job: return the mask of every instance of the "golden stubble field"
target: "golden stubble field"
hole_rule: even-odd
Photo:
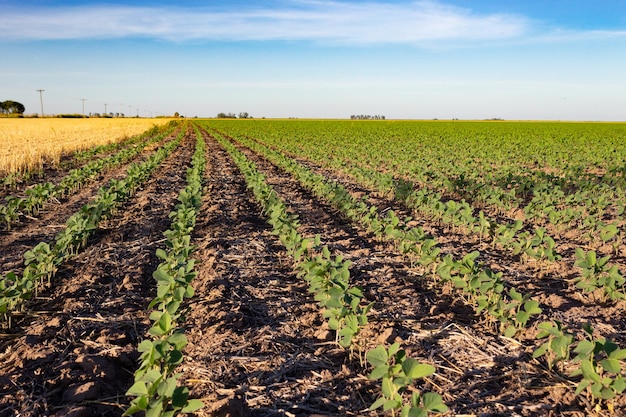
[[[73,119],[41,118],[16,119],[12,118],[0,118],[0,175],[4,176],[10,173],[24,171],[42,169],[45,163],[56,165],[64,154],[118,141],[141,133],[155,125],[163,125],[171,120],[164,118],[155,119],[141,118],[95,118]]]

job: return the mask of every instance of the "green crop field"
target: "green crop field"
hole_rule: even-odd
[[[0,358],[9,365],[0,372],[0,388],[9,394],[0,400],[0,414],[17,409],[25,415],[65,415],[76,410],[103,415],[144,412],[148,415],[261,415],[541,416],[624,415],[626,383],[626,124],[603,123],[419,121],[243,120],[198,119],[173,122],[116,145],[68,156],[64,165],[20,182],[5,181],[0,217],[2,256],[0,313],[3,329]]]

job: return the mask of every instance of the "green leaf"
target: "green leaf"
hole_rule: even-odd
[[[408,410],[408,417],[428,417],[428,412],[422,408],[412,407]]]
[[[160,383],[158,387],[157,393],[160,397],[171,398],[173,395],[176,389],[177,384],[176,383],[176,379],[174,378],[168,378]]]
[[[510,325],[505,328],[504,334],[505,336],[510,338],[514,337],[517,332],[517,330],[515,327],[515,326]]]
[[[594,352],[595,346],[595,342],[590,341],[586,340],[583,340],[579,342],[577,346],[574,350],[575,353],[579,354],[580,357],[589,357],[590,354]]]
[[[584,378],[587,379],[591,380],[594,382],[600,382],[600,377],[597,373],[593,365],[590,361],[585,360],[581,362],[581,364],[580,369]]]
[[[346,348],[348,348],[351,346],[353,337],[353,333],[347,329],[345,328],[339,333],[340,337],[339,343],[342,347]]]
[[[400,400],[393,398],[395,399],[390,399],[385,401],[383,406],[383,410],[386,411],[393,409],[397,409],[401,407],[402,403],[401,398]]]
[[[615,397],[617,395],[616,394],[611,388],[607,387],[603,387],[600,391],[600,393],[599,397],[605,400],[611,399]]]
[[[587,253],[586,260],[590,267],[591,266],[595,266],[597,263],[597,259],[596,252],[594,251],[590,251]]]
[[[524,304],[524,308],[526,312],[530,315],[534,315],[539,314],[543,311],[542,310],[539,306],[539,303],[535,300],[527,300]]]
[[[626,349],[616,349],[609,353],[608,357],[613,359],[622,360],[626,359]]]
[[[626,378],[620,377],[622,376],[617,376],[612,385],[612,387],[615,391],[617,393],[621,393],[626,390]]]
[[[435,412],[444,413],[448,411],[448,407],[444,404],[441,396],[437,393],[433,393],[429,392],[430,393],[424,393],[422,397],[423,406],[427,411]]]
[[[366,358],[368,363],[375,367],[379,367],[382,365],[387,365],[387,363],[389,358],[386,350],[383,345],[378,345],[375,349],[371,350],[366,354]]]
[[[435,367],[429,364],[420,364],[417,360],[410,358],[406,358],[402,365],[402,368],[406,376],[413,379],[417,379],[434,374],[435,372]]]
[[[536,359],[537,358],[542,356],[548,351],[550,344],[548,341],[540,346],[533,352],[532,357]]]
[[[145,340],[144,340],[139,344],[138,349],[139,352],[151,352],[154,347],[154,345],[152,341],[147,339]]]
[[[592,381],[585,379],[583,379],[578,385],[575,392],[575,395],[578,395],[590,385],[592,384]]]
[[[187,405],[182,408],[181,412],[186,413],[194,412],[195,411],[199,410],[205,406],[205,405],[201,400],[197,399],[192,399],[188,401]]]
[[[170,314],[166,311],[161,315],[161,316],[158,322],[159,327],[165,332],[169,332],[172,328],[172,319]]]
[[[141,396],[143,397],[140,397],[135,400],[133,400],[129,408],[124,412],[123,416],[129,416],[134,414],[138,412],[146,410],[148,407],[148,398],[145,396]]]
[[[163,410],[163,402],[159,402],[155,404],[153,408],[149,408],[146,412],[145,417],[161,417]]]
[[[522,311],[524,310],[517,312],[516,318],[517,322],[521,325],[525,325],[530,317],[530,314],[526,311]]]
[[[339,328],[340,324],[339,320],[337,318],[333,317],[330,317],[328,321],[328,325],[331,330],[336,330]]]
[[[165,270],[161,268],[157,268],[152,274],[154,279],[158,282],[168,283],[173,281],[173,277],[168,274]]]
[[[385,364],[374,368],[369,376],[370,380],[377,380],[388,374],[389,369],[387,365]]]
[[[511,288],[511,289],[509,292],[510,298],[517,301],[521,301],[523,298],[522,294],[515,290],[515,288]]]
[[[180,408],[184,407],[187,402],[189,394],[189,391],[187,387],[177,387],[173,390],[172,399],[172,406],[176,408]]]
[[[131,396],[139,396],[148,395],[148,390],[144,381],[137,381],[130,387],[126,393],[126,395]]]
[[[396,342],[389,347],[388,352],[388,357],[394,356],[396,353],[400,351],[400,344]]]
[[[181,363],[183,359],[183,355],[181,351],[177,350],[172,350],[169,356],[168,363],[171,365],[177,365]]]
[[[172,344],[177,350],[182,350],[187,344],[187,339],[184,333],[173,333],[172,335],[167,338],[168,343]]]
[[[396,389],[394,385],[393,384],[392,379],[388,377],[383,377],[381,387],[383,395],[388,398],[392,397],[396,393]]]
[[[383,406],[386,400],[385,397],[379,397],[369,408],[369,410],[375,410]]]
[[[620,360],[610,358],[608,359],[602,360],[600,363],[603,369],[609,372],[616,373],[614,374],[619,374],[621,371],[621,365],[619,361]]]
[[[157,336],[162,336],[168,332],[164,330],[163,330],[157,321],[151,328],[150,328],[148,332],[150,335]]]

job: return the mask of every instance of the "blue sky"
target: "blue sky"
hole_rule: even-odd
[[[0,0],[0,99],[23,102],[28,113],[40,113],[39,89],[43,89],[44,113],[81,113],[84,105],[85,113],[118,112],[143,116],[180,113],[188,117],[214,116],[219,112],[246,112],[255,117],[313,117],[346,118],[353,114],[382,114],[388,118],[535,119],[584,120],[626,120],[626,2],[622,0],[541,0],[341,1],[313,0],[253,1],[124,2],[44,1],[18,2]]]

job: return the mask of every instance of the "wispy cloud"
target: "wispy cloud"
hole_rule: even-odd
[[[482,14],[432,1],[389,3],[378,1],[359,3],[320,0],[287,2],[276,8],[250,8],[238,10],[203,8],[111,6],[107,5],[27,9],[23,8],[7,8],[0,14],[0,29],[4,39],[48,40],[71,39],[112,39],[132,37],[156,38],[171,41],[201,40],[246,41],[289,40],[347,44],[397,43],[416,44],[437,41],[451,41],[468,42],[480,40],[517,38],[529,31],[529,21],[521,16],[502,14]]]
[[[128,37],[159,39],[175,42],[194,41],[267,41],[275,40],[302,41],[341,44],[410,44],[427,46],[463,44],[482,41],[508,41],[553,42],[626,38],[626,30],[580,31],[564,28],[545,28],[525,16],[504,13],[486,14],[432,0],[388,3],[384,0],[376,0],[365,2],[348,2],[336,0],[286,0],[275,7],[244,6],[198,7],[171,7],[163,6],[145,7],[114,5],[98,5],[51,7],[5,6],[0,16],[0,28],[3,40],[119,39]]]
[[[538,35],[535,39],[535,41],[542,42],[559,42],[582,41],[592,41],[599,40],[597,41],[616,39],[626,39],[626,30],[593,30],[579,31],[563,29],[557,29],[550,32]]]

